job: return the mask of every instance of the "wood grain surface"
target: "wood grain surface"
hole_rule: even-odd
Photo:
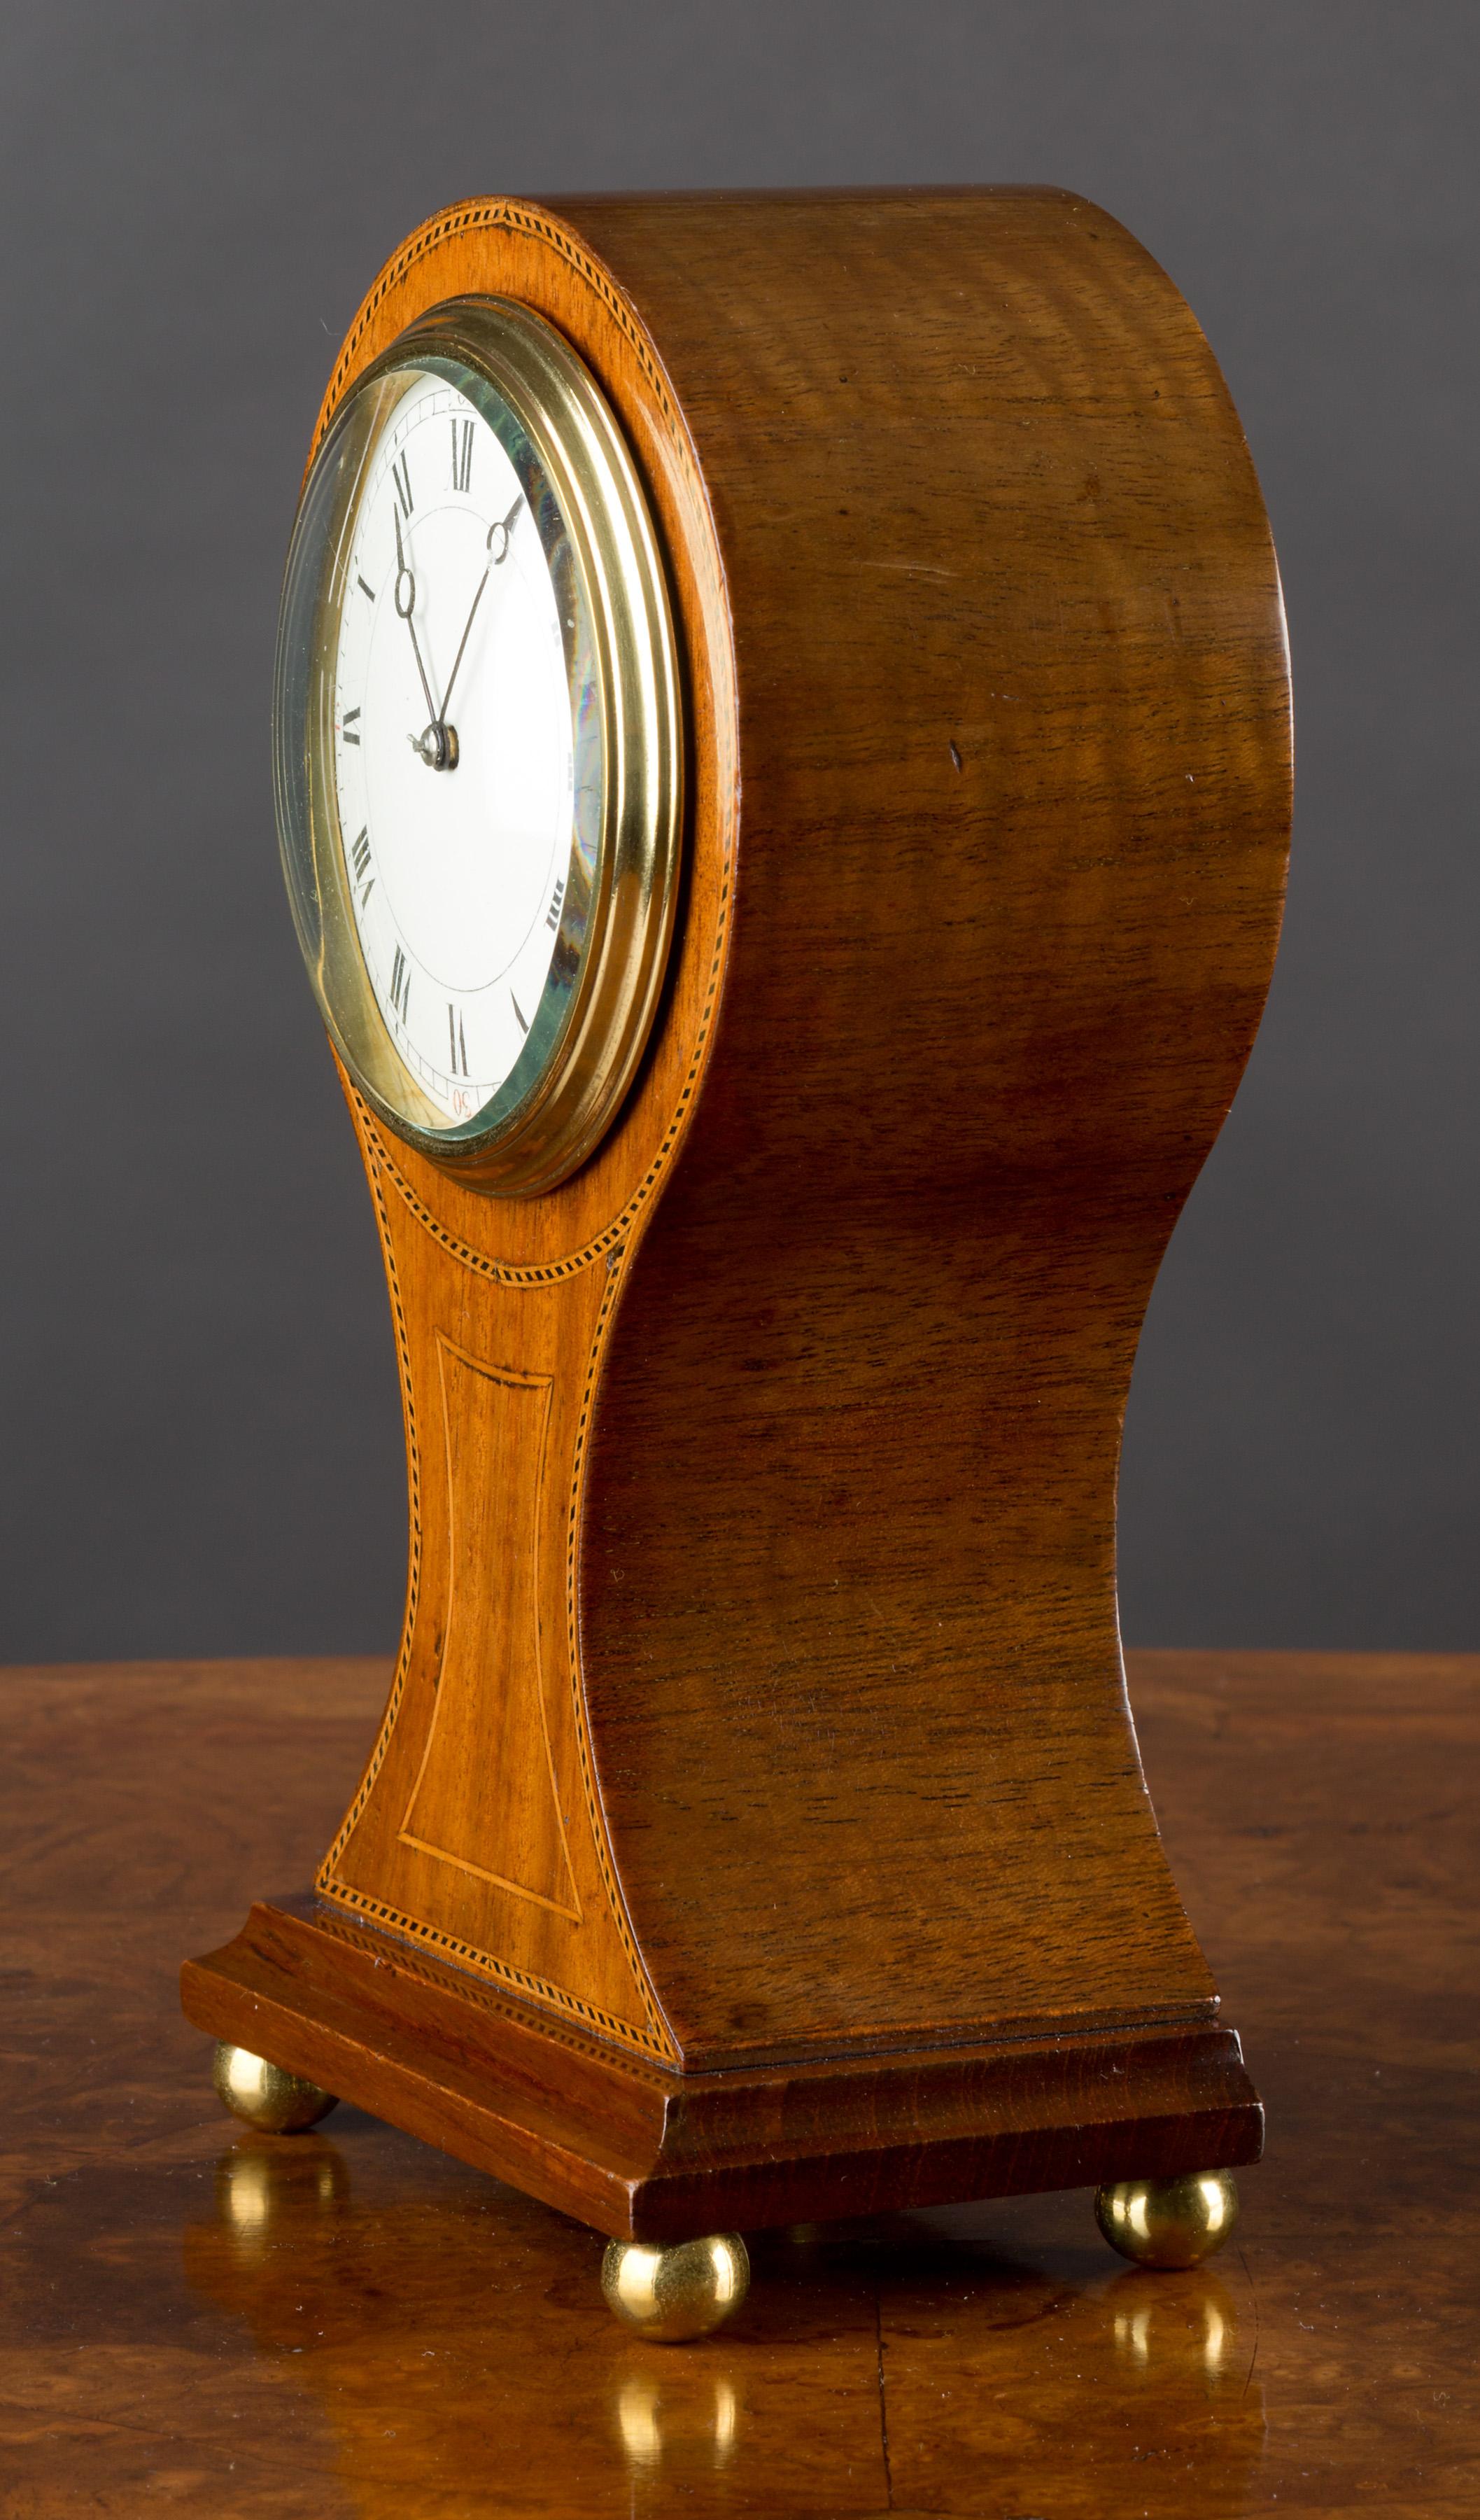
[[[406,1636],[370,1766],[318,1877],[326,1898],[564,2023],[689,2075],[964,2043],[1211,2032],[1217,1998],[1159,1848],[1124,1697],[1114,1604],[1114,1479],[1130,1365],[1157,1263],[1236,1086],[1267,988],[1282,896],[1289,790],[1288,695],[1279,588],[1256,476],[1209,348],[1168,279],[1115,221],[1065,193],[992,191],[464,203],[417,232],[375,283],[333,375],[322,424],[364,365],[427,305],[465,292],[512,294],[547,314],[589,362],[625,425],[667,549],[690,714],[688,867],[672,978],[646,1064],[615,1131],[581,1174],[541,1199],[493,1200],[396,1145],[355,1106],[387,1266],[406,1409],[413,1528]]]
[[[0,1674],[0,1894],[4,1935],[0,2052],[0,2506],[6,2520],[129,2519],[162,2507],[228,2520],[486,2520],[751,2513],[781,2520],[879,2520],[887,2513],[1128,2520],[1373,2511],[1390,2520],[1466,2520],[1480,2502],[1480,2025],[1476,2022],[1480,1657],[1132,1654],[1131,1688],[1158,1816],[1195,1925],[1259,2059],[1272,2112],[1268,2158],[1240,2179],[1245,2213],[1233,2246],[1194,2274],[1153,2277],[1126,2269],[1099,2243],[1083,2191],[795,2229],[756,2241],[754,2289],[736,2326],[687,2354],[627,2341],[600,2305],[592,2232],[347,2107],[309,2136],[266,2143],[232,2126],[209,2093],[207,2045],[178,2016],[177,1954],[220,1940],[261,1887],[300,1879],[347,1798],[389,1672],[379,1663],[149,1666]]]

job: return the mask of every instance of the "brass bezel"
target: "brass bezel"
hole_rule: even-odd
[[[332,765],[333,656],[338,617],[336,590],[376,428],[339,503],[306,667],[286,655],[287,595],[279,656],[279,728],[285,675],[303,669],[312,677],[297,811],[306,817],[311,899],[293,858],[281,752],[278,787],[285,871],[304,957],[327,1028],[356,1086],[388,1128],[456,1178],[495,1195],[528,1196],[554,1188],[585,1162],[615,1116],[641,1058],[656,1009],[676,914],[682,829],[682,704],[677,647],[661,551],[640,479],[616,419],[584,363],[546,320],[514,300],[489,297],[449,300],[417,319],[354,382],[355,400],[423,356],[456,361],[493,387],[524,430],[552,488],[581,589],[601,716],[602,806],[594,865],[585,883],[568,882],[561,931],[543,1005],[542,1063],[515,1108],[489,1125],[448,1125],[399,1056],[374,996],[357,938]],[[334,425],[305,484],[299,521],[334,442]]]

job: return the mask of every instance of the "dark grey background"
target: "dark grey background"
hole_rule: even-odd
[[[1476,8],[1413,0],[788,0],[628,6],[605,0],[130,6],[9,5],[0,35],[5,367],[1,416],[5,1021],[1,1658],[386,1647],[397,1630],[403,1555],[399,1413],[370,1210],[282,900],[271,821],[265,722],[280,568],[311,420],[336,344],[380,261],[425,213],[475,191],[933,180],[1048,180],[1091,194],[1138,232],[1190,298],[1226,369],[1261,470],[1286,572],[1301,764],[1296,869],[1272,1007],[1238,1105],[1180,1229],[1151,1309],[1132,1406],[1122,1493],[1125,1632],[1141,1642],[1480,1646],[1476,1485]]]

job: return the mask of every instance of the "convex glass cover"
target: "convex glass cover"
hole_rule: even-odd
[[[677,659],[658,545],[632,459],[595,380],[558,334],[525,308],[492,299],[456,301],[426,317],[360,377],[338,408],[308,476],[290,554],[280,630],[275,709],[276,789],[281,844],[299,938],[326,1022],[357,1086],[392,1128],[490,1190],[528,1193],[559,1182],[589,1154],[619,1104],[651,1022],[672,925],[679,851],[681,733]]]

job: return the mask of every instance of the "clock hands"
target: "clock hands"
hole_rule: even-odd
[[[455,737],[449,746],[448,736],[436,709],[422,653],[415,623],[416,578],[406,562],[399,515],[393,508],[397,562],[394,602],[397,614],[406,620],[428,711],[428,725],[422,736],[407,739],[431,768],[454,767],[457,757]]]
[[[456,729],[448,723],[447,711],[479,605],[493,569],[507,559],[513,525],[524,501],[521,492],[505,518],[490,525],[485,541],[486,562],[470,609],[439,708],[434,703],[415,626],[416,580],[406,562],[399,516],[393,512],[396,538],[397,571],[394,600],[397,613],[407,621],[428,712],[428,724],[421,735],[408,737],[408,742],[428,767],[438,770],[456,768],[460,749]]]

